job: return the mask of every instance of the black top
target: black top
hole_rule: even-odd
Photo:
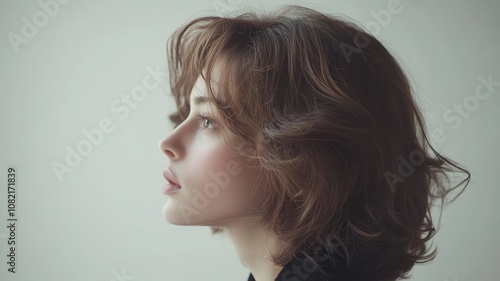
[[[347,266],[346,260],[337,254],[332,254],[328,255],[325,249],[321,247],[319,247],[317,252],[313,252],[312,256],[318,264],[321,269],[313,267],[311,262],[305,259],[303,255],[299,255],[286,264],[279,273],[275,279],[275,281],[364,281],[375,280],[370,278],[368,274],[357,271],[351,271]],[[248,281],[256,281],[251,272],[247,280]]]

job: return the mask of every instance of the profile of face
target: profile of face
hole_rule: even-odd
[[[188,117],[164,138],[160,142],[160,149],[167,156],[169,164],[164,171],[165,176],[178,184],[181,188],[175,192],[166,194],[167,200],[162,209],[164,219],[174,225],[199,225],[224,227],[227,223],[255,217],[255,208],[263,199],[263,189],[258,185],[259,169],[246,165],[248,160],[243,157],[230,156],[221,134],[223,129],[216,121],[222,116],[216,112],[217,108],[208,99],[208,94],[205,89],[205,80],[199,75],[190,94],[190,112]],[[206,114],[209,118],[205,118]]]

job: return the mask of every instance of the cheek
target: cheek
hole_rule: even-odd
[[[215,146],[211,148],[207,146],[196,150],[191,156],[190,159],[189,172],[194,179],[200,179],[201,182],[206,181],[209,177],[211,173],[217,173],[225,170],[227,163],[231,160],[222,148]],[[202,188],[199,185],[198,188]]]
[[[226,159],[219,167],[224,167],[224,170],[221,168],[218,174],[211,174],[210,180],[222,183],[219,179],[226,175],[228,179],[228,184],[223,188],[221,190],[218,197],[214,198],[215,204],[224,204],[229,210],[238,211],[245,213],[251,208],[255,207],[255,205],[260,199],[260,193],[256,190],[257,186],[256,185],[258,173],[253,169],[246,165],[242,160],[232,159]]]
[[[256,169],[248,166],[248,158],[238,157],[232,157],[228,154],[228,150],[220,141],[203,139],[195,143],[187,150],[189,154],[183,159],[182,166],[179,170],[183,172],[183,189],[169,200],[163,210],[165,218],[173,223],[197,225],[219,225],[232,220],[256,215],[256,208],[263,197],[262,192],[254,190],[258,175]]]
[[[210,145],[209,143],[201,146],[197,146],[196,149],[193,149],[188,162],[187,168],[189,180],[189,188],[192,192],[195,189],[203,193],[213,193],[214,185],[215,184],[222,188],[225,188],[224,184],[221,186],[221,182],[226,183],[228,180],[232,182],[232,176],[227,177],[227,173],[226,169],[227,163],[231,161],[224,148],[216,144]]]
[[[193,159],[193,165],[190,173],[193,180],[191,187],[208,198],[210,204],[207,207],[213,211],[235,213],[242,212],[246,212],[257,198],[258,194],[254,194],[254,187],[258,172],[245,165],[245,159],[230,158],[224,149],[216,149],[210,150],[199,150]],[[190,196],[194,196],[194,189]],[[252,196],[256,197],[252,200]]]

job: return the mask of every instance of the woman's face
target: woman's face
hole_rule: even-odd
[[[165,194],[167,200],[163,208],[163,216],[169,223],[179,225],[199,225],[224,226],[228,221],[239,220],[255,216],[254,208],[263,200],[262,188],[258,186],[257,181],[259,170],[246,166],[248,159],[241,157],[229,157],[228,148],[223,144],[222,132],[225,128],[220,127],[218,120],[222,117],[216,112],[216,107],[209,101],[197,103],[194,98],[201,97],[208,97],[205,89],[204,80],[199,76],[190,95],[190,113],[186,120],[160,141],[160,149],[168,157],[168,167],[163,171],[165,175],[181,186],[180,190],[170,194]],[[201,119],[196,115],[205,115],[209,113],[211,120]]]

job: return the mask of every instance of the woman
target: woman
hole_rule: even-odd
[[[469,182],[470,174],[456,163],[436,152],[429,142],[423,118],[412,95],[410,84],[398,63],[377,39],[350,22],[300,6],[287,6],[273,14],[258,17],[255,13],[246,13],[234,18],[204,17],[192,20],[177,30],[168,42],[170,85],[178,110],[169,116],[176,128],[160,142],[160,148],[168,156],[169,166],[163,173],[169,183],[163,192],[169,197],[163,209],[165,219],[174,225],[209,225],[213,233],[226,232],[232,239],[242,263],[251,271],[248,280],[392,280],[407,276],[414,264],[433,260],[437,250],[430,251],[427,243],[435,233],[430,206],[438,199],[442,204],[451,191]],[[455,186],[449,182],[447,172],[465,172],[466,178]]]

